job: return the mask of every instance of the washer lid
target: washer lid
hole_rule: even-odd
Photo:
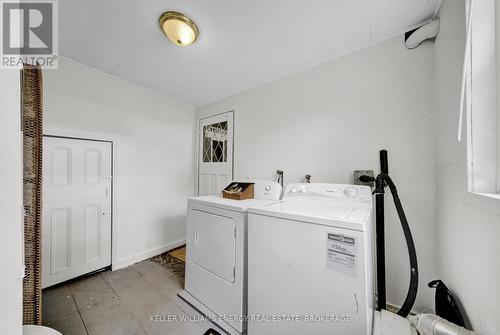
[[[263,215],[313,223],[325,225],[341,227],[355,230],[364,231],[371,211],[371,206],[357,206],[352,203],[346,203],[326,198],[310,197],[290,197],[277,203],[265,204],[250,208],[248,212]]]
[[[189,203],[196,203],[204,205],[235,211],[242,212],[247,212],[248,208],[250,207],[265,204],[274,203],[277,201],[274,201],[263,199],[234,200],[223,198],[220,196],[212,195],[208,196],[195,197],[189,198]]]

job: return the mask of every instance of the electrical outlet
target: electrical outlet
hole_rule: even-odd
[[[376,186],[374,182],[361,182],[359,179],[359,177],[364,175],[372,177],[374,177],[374,171],[372,170],[354,170],[353,176],[355,186],[356,185],[363,185],[372,187]]]

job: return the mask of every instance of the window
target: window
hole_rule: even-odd
[[[471,20],[471,28],[469,37],[470,49],[466,81],[467,132],[468,150],[468,171],[469,191],[473,193],[486,194],[497,197],[500,192],[500,138],[497,96],[499,96],[500,70],[496,64],[500,65],[500,27],[497,27],[496,22],[500,23],[500,4],[496,5],[494,0],[467,0],[469,4],[474,1],[470,10]]]
[[[203,127],[203,162],[211,162],[215,163],[222,162],[227,162],[227,140],[228,122],[224,121],[214,124],[208,125]]]

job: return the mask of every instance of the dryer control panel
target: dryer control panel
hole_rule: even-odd
[[[372,201],[371,188],[367,186],[343,184],[317,183],[296,183],[292,184],[288,184],[284,193],[284,197],[303,196],[319,196],[349,201],[349,200],[360,201]]]
[[[255,181],[254,188],[254,197],[257,199],[280,200],[282,195],[282,188],[280,184],[274,181]]]

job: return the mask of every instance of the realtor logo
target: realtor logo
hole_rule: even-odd
[[[1,3],[2,30],[1,35],[1,68],[21,68],[23,63],[34,65],[39,65],[43,68],[57,68],[57,2],[50,0],[33,1],[25,2],[2,0]]]

